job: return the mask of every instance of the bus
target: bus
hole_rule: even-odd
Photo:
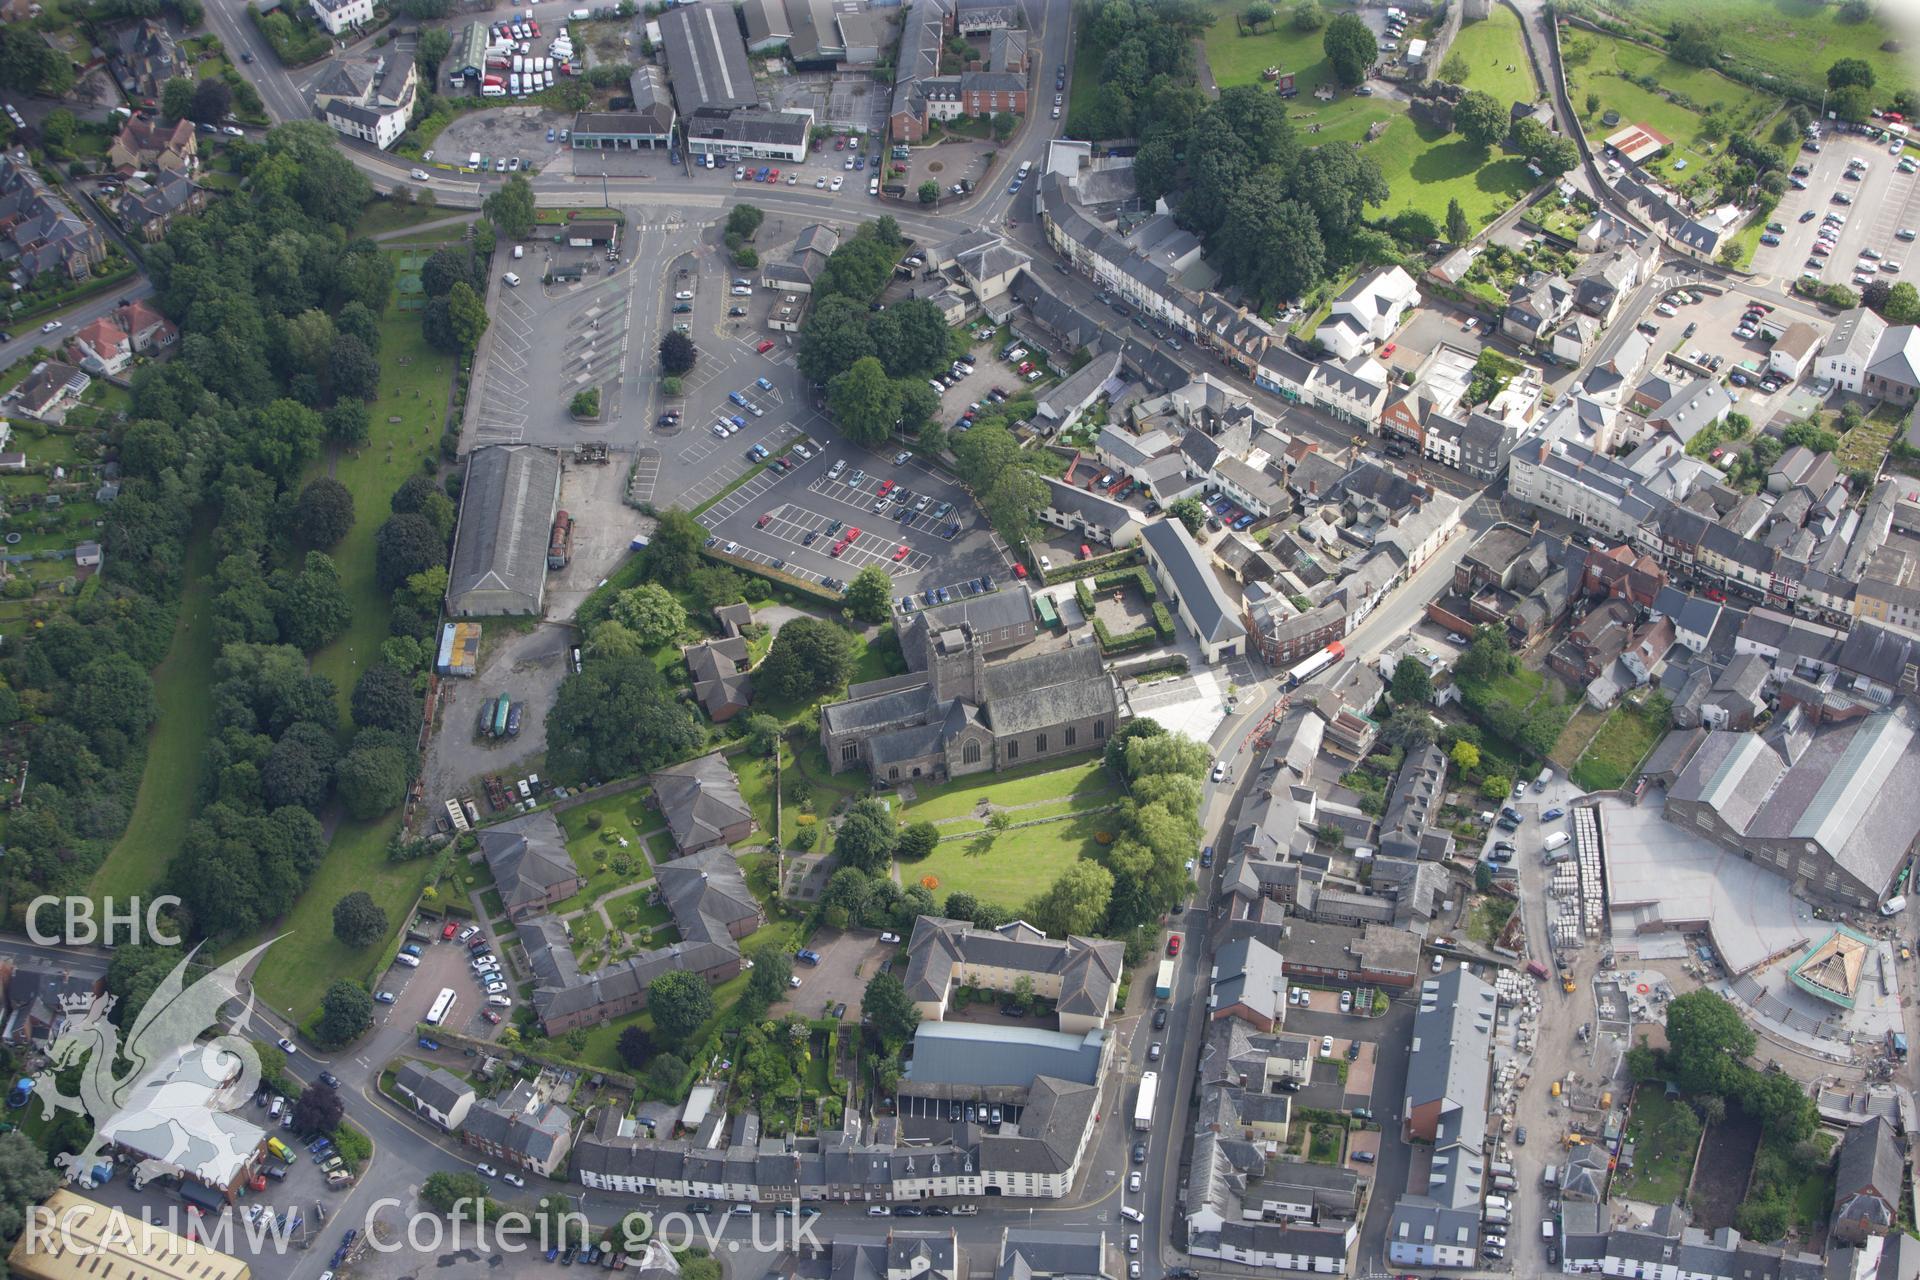
[[[1325,648],[1291,668],[1287,674],[1287,689],[1295,688],[1324,671],[1345,655],[1344,645],[1339,640],[1328,644]]]
[[[1171,997],[1176,968],[1176,960],[1166,959],[1160,963],[1156,984],[1155,993],[1157,998],[1164,999]]]
[[[444,988],[439,992],[428,1013],[425,1020],[429,1025],[442,1025],[449,1016],[455,1003],[456,993],[452,988]]]

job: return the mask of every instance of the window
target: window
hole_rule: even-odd
[[[899,770],[897,766],[889,768],[889,781],[897,781],[899,777]]]
[[[1019,753],[1018,742],[1010,741],[1007,745],[1007,756],[1008,760],[1013,760],[1018,759]]]
[[[970,765],[979,763],[981,759],[981,747],[978,739],[970,739],[964,743],[962,755],[964,764]]]
[[[1064,746],[1070,749],[1076,745],[1077,735],[1077,729],[1073,726],[1067,726],[1064,731]]]
[[[1035,750],[1037,754],[1044,753],[1048,750],[1048,739],[1046,733],[1038,733],[1035,739]]]
[[[858,743],[847,743],[842,745],[842,764],[853,764],[858,763],[859,753]]]
[[[1103,719],[1096,719],[1094,726],[1094,738],[1096,742],[1104,740],[1105,734],[1105,727]]]

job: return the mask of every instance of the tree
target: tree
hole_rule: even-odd
[[[1018,127],[1018,118],[1009,112],[1003,111],[994,114],[991,123],[992,132],[996,141],[1003,143],[1009,139]]]
[[[1875,84],[1875,72],[1869,63],[1859,58],[1849,57],[1837,60],[1829,67],[1826,76],[1829,90],[1839,90],[1855,84],[1870,90]]]
[[[421,715],[420,699],[415,695],[411,674],[384,662],[369,665],[357,680],[351,696],[350,709],[355,724],[362,727],[374,727],[399,732],[411,732],[418,729]]]
[[[48,1167],[47,1154],[34,1145],[21,1130],[17,1129],[0,1135],[0,1239],[15,1239],[25,1228],[29,1207],[37,1205],[51,1195],[61,1181],[60,1176]],[[6,27],[0,27],[0,39],[4,38]]]
[[[386,911],[365,890],[355,890],[339,898],[333,910],[333,935],[348,946],[357,948],[368,946],[384,937],[390,924]]]
[[[1302,0],[1293,11],[1292,24],[1297,31],[1308,33],[1319,30],[1326,25],[1327,19],[1324,11],[1317,0]]]
[[[905,1043],[912,1035],[919,1022],[919,1010],[907,996],[901,980],[890,973],[880,973],[870,980],[864,992],[861,1006],[863,1017],[872,1027],[883,1044],[893,1048]]]
[[[450,1213],[459,1205],[471,1207],[479,1205],[487,1199],[487,1185],[476,1173],[463,1172],[438,1172],[428,1175],[421,1185],[421,1198],[430,1206],[444,1213]]]
[[[328,383],[335,396],[364,401],[373,398],[377,393],[380,375],[380,365],[374,353],[358,338],[351,335],[340,335],[335,340],[328,365]]]
[[[911,824],[902,830],[896,843],[895,856],[899,861],[919,861],[930,855],[939,842],[939,830],[932,822],[922,821]]]
[[[854,577],[844,593],[848,609],[859,620],[873,624],[885,623],[890,616],[892,605],[891,590],[893,583],[886,570],[875,563],[862,568]]]
[[[1480,90],[1468,90],[1455,106],[1454,119],[1455,128],[1473,145],[1485,149],[1497,144],[1507,133],[1508,111],[1490,94]]]
[[[1407,655],[1396,664],[1391,683],[1391,693],[1397,706],[1426,704],[1432,700],[1433,688],[1426,666],[1415,656]]]
[[[349,814],[358,819],[372,819],[400,805],[416,770],[416,760],[409,747],[410,739],[388,730],[363,729],[346,755],[341,758],[335,769],[336,791]]]
[[[657,647],[677,638],[688,625],[686,610],[666,588],[656,583],[643,583],[617,594],[610,610],[611,618],[632,632],[644,647]]]
[[[1505,775],[1495,774],[1484,777],[1481,783],[1481,793],[1484,799],[1498,801],[1508,797],[1512,788],[1512,779]]]
[[[647,1072],[646,1081],[649,1091],[662,1098],[674,1096],[685,1078],[688,1070],[688,1064],[672,1053],[663,1053],[656,1057]]]
[[[196,82],[189,104],[188,117],[199,123],[216,125],[225,120],[232,107],[232,93],[225,81],[210,77]]]
[[[305,1086],[294,1104],[293,1113],[293,1130],[302,1135],[332,1134],[341,1122],[344,1110],[343,1102],[336,1089],[317,1082]]]
[[[565,678],[547,720],[550,771],[562,782],[574,783],[589,777],[611,778],[647,771],[683,756],[699,744],[701,733],[690,711],[676,698],[653,663],[644,657],[600,656],[579,673]]]
[[[725,230],[728,235],[736,236],[742,239],[751,239],[757,232],[765,217],[764,211],[758,207],[750,204],[736,204],[730,212]]]
[[[690,336],[673,330],[660,339],[658,350],[660,366],[664,374],[675,376],[683,375],[691,371],[696,363],[698,352]]]
[[[1323,37],[1323,49],[1337,78],[1347,86],[1357,85],[1364,79],[1377,57],[1378,49],[1375,35],[1356,14],[1342,13],[1335,16],[1327,23]]]
[[[1903,281],[1893,286],[1888,292],[1883,313],[1888,322],[1901,325],[1920,323],[1920,292],[1913,284]]]
[[[1675,997],[1668,1005],[1666,1020],[1668,1044],[1666,1060],[1674,1074],[1675,1081],[1686,1093],[1731,1093],[1747,1058],[1754,1050],[1757,1039],[1736,1008],[1712,990],[1700,989]]]
[[[418,31],[415,55],[416,64],[422,73],[422,79],[431,82],[437,79],[440,65],[451,50],[451,32],[445,27],[423,27]]]
[[[189,79],[174,77],[165,81],[162,86],[160,101],[161,114],[168,120],[175,121],[188,117],[191,110],[194,92],[194,82]]]
[[[616,1044],[616,1050],[624,1064],[632,1071],[639,1071],[653,1057],[655,1049],[652,1035],[643,1027],[637,1024],[632,1024],[623,1029]]]
[[[1396,694],[1396,705],[1381,729],[1379,737],[1382,742],[1409,752],[1418,750],[1434,740],[1436,729],[1431,715],[1422,705],[1411,703],[1400,703]]]
[[[1127,773],[1133,782],[1157,774],[1182,774],[1197,779],[1206,778],[1212,758],[1206,744],[1198,742],[1184,734],[1163,733],[1128,740],[1125,750]]]
[[[1091,935],[1098,932],[1106,918],[1114,885],[1113,873],[1097,862],[1082,859],[1070,865],[1046,892],[1028,904],[1024,915],[1052,936]]]
[[[501,233],[511,239],[523,239],[531,234],[536,222],[536,205],[530,181],[522,174],[514,174],[503,185],[485,198],[482,211]]]
[[[917,197],[920,204],[927,205],[934,205],[940,198],[940,184],[934,180],[928,180],[922,182],[917,189]]]
[[[894,820],[884,805],[875,798],[855,802],[843,819],[834,839],[834,853],[842,865],[857,868],[873,876],[883,876],[893,858],[897,834]]]
[[[849,370],[833,378],[828,384],[827,403],[829,412],[853,442],[870,446],[882,444],[888,437],[899,414],[898,396],[879,359],[868,356],[857,360]]]
[[[1275,15],[1272,6],[1264,0],[1254,0],[1247,7],[1242,16],[1242,20],[1249,31],[1257,31],[1262,25],[1269,25],[1274,21]]]
[[[1481,754],[1479,748],[1472,742],[1463,739],[1455,742],[1449,754],[1454,767],[1463,774],[1477,771],[1481,762]]]
[[[793,957],[784,947],[775,943],[765,943],[753,949],[750,955],[753,967],[747,986],[747,994],[763,1007],[783,998],[790,989],[789,983],[793,970]]]
[[[650,986],[648,1008],[653,1014],[655,1026],[661,1035],[677,1042],[686,1042],[714,1012],[713,994],[705,979],[690,971],[674,970],[656,977]]]
[[[829,621],[805,617],[789,620],[778,632],[768,654],[754,677],[767,696],[781,701],[811,698],[843,686],[851,670],[854,652],[854,639],[845,629]]]
[[[1457,85],[1464,84],[1470,73],[1470,66],[1463,53],[1456,49],[1450,53],[1441,64],[1438,78],[1445,83]]]
[[[858,359],[876,353],[869,333],[868,312],[864,303],[847,296],[834,295],[819,299],[802,329],[796,357],[797,366],[812,381],[825,382],[850,368]]]
[[[1841,22],[1856,24],[1870,20],[1874,14],[1874,7],[1870,0],[1844,0],[1838,10],[1838,17]]]
[[[413,575],[427,569],[442,566],[446,557],[446,541],[426,517],[417,513],[400,513],[390,516],[380,527],[375,536],[376,578],[383,590],[392,591]]]
[[[685,584],[702,562],[701,553],[708,532],[691,514],[679,508],[671,508],[660,514],[650,542],[643,553],[646,577],[671,585]]]
[[[1462,246],[1472,239],[1471,224],[1457,198],[1450,198],[1445,219],[1445,234],[1449,243]]]
[[[1180,520],[1197,539],[1204,530],[1207,518],[1206,508],[1196,496],[1189,496],[1178,500],[1168,507],[1168,514]]]
[[[448,247],[437,250],[422,265],[419,279],[423,291],[429,298],[443,296],[450,292],[454,284],[464,282],[470,285],[477,283],[478,278],[472,254],[465,249]]]
[[[371,1025],[373,1016],[373,1001],[368,991],[357,983],[338,978],[329,987],[323,999],[320,1018],[315,1026],[315,1034],[329,1045],[343,1045],[358,1037]]]
[[[0,25],[0,86],[30,92],[40,88],[55,93],[54,82],[63,78],[70,84],[73,77],[72,71],[47,43],[35,25],[23,21]],[[9,1239],[19,1231],[18,1225],[5,1237]]]
[[[1713,66],[1720,59],[1721,25],[1718,21],[1703,17],[1688,17],[1677,22],[1668,37],[1669,52],[1678,60],[1697,66]]]
[[[471,355],[489,323],[481,296],[470,285],[462,281],[454,283],[446,297],[432,299],[422,313],[423,334],[430,345],[441,351],[464,356]]]

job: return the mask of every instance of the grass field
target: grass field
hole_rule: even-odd
[[[388,514],[391,495],[408,476],[422,473],[422,458],[436,457],[455,363],[453,358],[435,351],[423,340],[419,316],[391,306],[381,320],[381,389],[371,408],[371,440],[360,449],[340,457],[332,474],[353,493],[356,516],[354,525],[333,552],[353,611],[353,623],[343,636],[313,656],[313,670],[334,680],[343,724],[352,687],[364,665],[388,635],[389,599],[374,580],[374,534]],[[313,471],[323,474],[329,465],[322,461]]]
[[[1294,74],[1299,97],[1294,102],[1312,104],[1312,91],[1323,83],[1337,83],[1323,49],[1323,32],[1300,33],[1286,20],[1290,11],[1283,8],[1277,21],[1253,35],[1241,35],[1234,16],[1245,11],[1245,5],[1216,0],[1210,7],[1217,19],[1204,38],[1207,61],[1220,88],[1247,83],[1259,83],[1262,71],[1272,65]]]
[[[915,800],[903,811],[902,822],[933,821],[970,815],[983,799],[1003,808],[1048,800],[1102,796],[1113,791],[1098,753],[1067,762],[1050,761],[982,776],[972,776],[942,784],[916,786]]]
[[[1424,212],[1443,222],[1450,199],[1457,199],[1474,227],[1486,224],[1536,185],[1521,156],[1498,156],[1470,144],[1463,138],[1404,118],[1396,119],[1379,139],[1361,149],[1375,159],[1391,193],[1384,205],[1368,211],[1369,217],[1388,218],[1408,208]]]
[[[173,640],[167,655],[153,675],[158,715],[149,737],[141,783],[128,827],[94,876],[90,889],[95,896],[124,898],[144,894],[153,888],[182,844],[200,784],[211,711],[209,692],[215,655],[212,633],[212,547],[206,529],[191,538],[184,567],[185,584]]]
[[[1687,1108],[1685,1102],[1667,1097],[1657,1084],[1643,1087],[1637,1092],[1627,1136],[1635,1145],[1635,1168],[1619,1175],[1613,1189],[1632,1198],[1657,1204],[1675,1201],[1685,1192],[1691,1177],[1700,1130],[1698,1120],[1677,1113]]]
[[[1622,123],[1642,124],[1669,138],[1673,144],[1666,155],[1648,166],[1665,179],[1683,186],[1697,174],[1703,174],[1723,147],[1699,138],[1703,114],[1718,106],[1732,131],[1753,135],[1778,106],[1778,101],[1708,70],[1693,67],[1617,37],[1582,31],[1567,34],[1563,40],[1569,94],[1588,137],[1595,145],[1614,130],[1602,122],[1605,110],[1618,111]],[[1624,78],[1629,75],[1654,78],[1665,92],[1654,92]],[[1585,98],[1590,91],[1600,98],[1600,111],[1586,115]],[[1666,94],[1681,94],[1695,106],[1683,106]]]
[[[1614,789],[1623,786],[1665,729],[1663,725],[1648,718],[1635,707],[1623,703],[1615,707],[1574,766],[1571,776],[1576,784],[1589,791]]]
[[[982,900],[1016,910],[1032,897],[1044,892],[1070,865],[1095,849],[1094,835],[1108,819],[1102,813],[1007,831],[994,840],[985,835],[967,839],[942,842],[924,861],[900,866],[902,884],[923,883],[929,875],[937,882],[931,888],[937,901],[954,892],[972,893]]]
[[[1534,102],[1540,95],[1527,58],[1518,17],[1512,9],[1496,4],[1488,19],[1464,24],[1448,55],[1449,61],[1456,53],[1466,60],[1469,70],[1463,86],[1490,93],[1504,106],[1517,102]]]
[[[367,205],[353,233],[357,237],[371,237],[382,233],[416,226],[425,222],[442,220],[462,213],[456,209],[444,209],[438,206],[377,199]],[[449,227],[446,238],[458,238],[457,229]]]
[[[1725,52],[1733,60],[1804,84],[1817,91],[1825,88],[1825,70],[1844,56],[1864,59],[1876,70],[1876,89],[1888,92],[1917,83],[1911,62],[1899,52],[1886,52],[1879,47],[1893,37],[1912,38],[1912,31],[1894,32],[1881,19],[1851,25],[1838,18],[1839,7],[1814,0],[1714,0],[1711,14],[1720,31]],[[1697,0],[1614,0],[1604,6],[1652,30],[1664,32],[1679,18],[1701,13]],[[1897,10],[1900,6],[1889,5],[1880,7],[1882,15]]]
[[[1876,474],[1892,441],[1899,433],[1909,414],[1883,401],[1858,428],[1843,433],[1840,447],[1835,453],[1835,459],[1844,471],[1865,470]]]

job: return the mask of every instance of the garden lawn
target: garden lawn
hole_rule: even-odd
[[[1276,21],[1253,35],[1242,35],[1234,18],[1245,11],[1246,5],[1218,0],[1209,6],[1216,20],[1204,37],[1206,60],[1220,89],[1249,83],[1260,84],[1262,71],[1271,65],[1294,74],[1298,97],[1289,101],[1289,108],[1303,104],[1302,110],[1318,105],[1310,95],[1322,83],[1338,85],[1323,49],[1324,29],[1308,33],[1299,32],[1290,24],[1291,6],[1276,6]],[[1339,7],[1329,7],[1329,15],[1347,10]]]
[[[1489,92],[1505,107],[1517,102],[1534,102],[1541,96],[1527,57],[1517,13],[1503,5],[1494,5],[1488,19],[1464,24],[1448,54],[1449,60],[1455,53],[1465,59],[1469,69],[1464,88]]]
[[[1886,52],[1880,46],[1894,36],[1882,22],[1846,23],[1838,17],[1839,7],[1814,0],[1713,0],[1711,14],[1722,38],[1724,52],[1733,60],[1798,82],[1816,91],[1825,89],[1825,69],[1844,56],[1865,59],[1876,71],[1876,97],[1917,82],[1910,61],[1899,52]],[[1678,18],[1700,14],[1699,0],[1636,0],[1626,16],[1646,27],[1665,32]]]
[[[1778,101],[1708,70],[1685,65],[1658,52],[1609,35],[1583,31],[1567,35],[1563,43],[1570,96],[1589,140],[1597,148],[1604,138],[1628,123],[1647,126],[1672,140],[1672,147],[1648,167],[1665,180],[1682,186],[1710,170],[1712,160],[1724,151],[1724,144],[1707,144],[1698,137],[1703,115],[1713,106],[1722,106],[1731,130],[1756,136],[1777,107]],[[1648,90],[1624,78],[1628,75],[1653,77],[1666,93]],[[1585,115],[1585,96],[1589,91],[1598,95],[1601,111]],[[1618,111],[1621,123],[1611,128],[1602,122],[1605,110]],[[1695,105],[1688,108],[1670,99],[1667,93],[1679,93]]]
[[[421,473],[423,458],[437,457],[455,365],[454,358],[432,350],[422,336],[420,315],[391,304],[381,320],[381,381],[379,397],[371,405],[370,441],[358,450],[340,455],[331,472],[354,495],[356,522],[332,553],[353,611],[353,623],[339,639],[313,656],[312,670],[332,678],[344,727],[353,684],[387,637],[390,602],[375,580],[374,534],[390,512],[390,497],[407,477]],[[327,474],[330,464],[324,459],[313,467],[312,475]]]
[[[375,199],[366,206],[352,234],[357,238],[373,237],[381,233],[417,226],[422,223],[460,216],[461,211],[441,208],[436,205],[385,199]],[[460,228],[446,228],[442,233],[443,238],[453,240],[460,239]]]
[[[1050,761],[990,774],[973,776],[945,783],[915,787],[915,799],[904,807],[901,820],[906,823],[962,817],[973,813],[984,799],[1002,808],[1066,798],[1087,799],[1112,795],[1115,790],[1104,771],[1101,754],[1094,753],[1069,762]]]
[[[652,867],[643,842],[648,832],[638,832],[609,823],[598,831],[584,831],[579,838],[568,837],[568,852],[584,882],[579,891],[548,909],[556,915],[585,908],[601,896],[624,885],[642,885],[652,878]],[[624,872],[614,869],[615,856],[624,856],[629,864]],[[618,843],[623,837],[628,843],[624,848]]]
[[[277,1012],[293,1009],[295,1018],[303,1018],[317,1006],[328,985],[336,978],[370,980],[374,966],[391,954],[397,936],[432,864],[431,858],[392,864],[386,857],[388,842],[399,827],[398,812],[367,822],[343,821],[336,829],[328,853],[288,917],[264,930],[264,936],[284,935],[261,958],[253,979],[261,998]],[[354,890],[365,890],[387,910],[390,928],[386,937],[372,947],[350,948],[333,937],[331,913],[338,900]],[[256,939],[231,947],[221,959],[254,944]]]
[[[128,827],[94,875],[90,888],[95,897],[128,898],[145,894],[157,884],[184,840],[185,828],[194,812],[210,726],[212,669],[215,657],[211,607],[213,559],[209,531],[202,528],[190,539],[183,573],[185,584],[169,654],[152,673],[158,714],[150,734],[141,782]]]
[[[1663,726],[1645,716],[1635,707],[1623,703],[1614,709],[1575,765],[1571,775],[1574,782],[1587,791],[1616,789],[1624,785],[1663,731]]]
[[[1677,1109],[1687,1106],[1686,1102],[1666,1096],[1657,1083],[1638,1089],[1627,1136],[1635,1145],[1635,1168],[1620,1175],[1626,1187],[1616,1186],[1616,1191],[1631,1195],[1635,1199],[1653,1203],[1668,1203],[1678,1200],[1689,1185],[1699,1136],[1699,1124],[1679,1126],[1679,1136],[1693,1135],[1684,1148],[1668,1141],[1677,1128],[1672,1122]]]
[[[1842,434],[1840,447],[1835,451],[1835,460],[1845,472],[1864,471],[1876,475],[1892,441],[1898,434],[1909,414],[1883,401],[1857,428]]]
[[[1104,815],[1088,815],[1010,830],[993,839],[986,835],[955,841],[943,841],[924,861],[899,864],[900,880],[906,885],[934,880],[928,887],[940,901],[953,892],[965,892],[991,903],[1015,910],[1035,895],[1045,892],[1068,867],[1095,850],[1095,833],[1103,828]]]
[[[1373,157],[1391,191],[1385,204],[1367,211],[1370,219],[1383,220],[1409,209],[1424,212],[1443,225],[1450,199],[1457,199],[1475,228],[1486,224],[1536,185],[1523,157],[1498,155],[1469,144],[1465,139],[1404,117],[1394,120],[1378,140],[1362,145],[1362,152]]]

